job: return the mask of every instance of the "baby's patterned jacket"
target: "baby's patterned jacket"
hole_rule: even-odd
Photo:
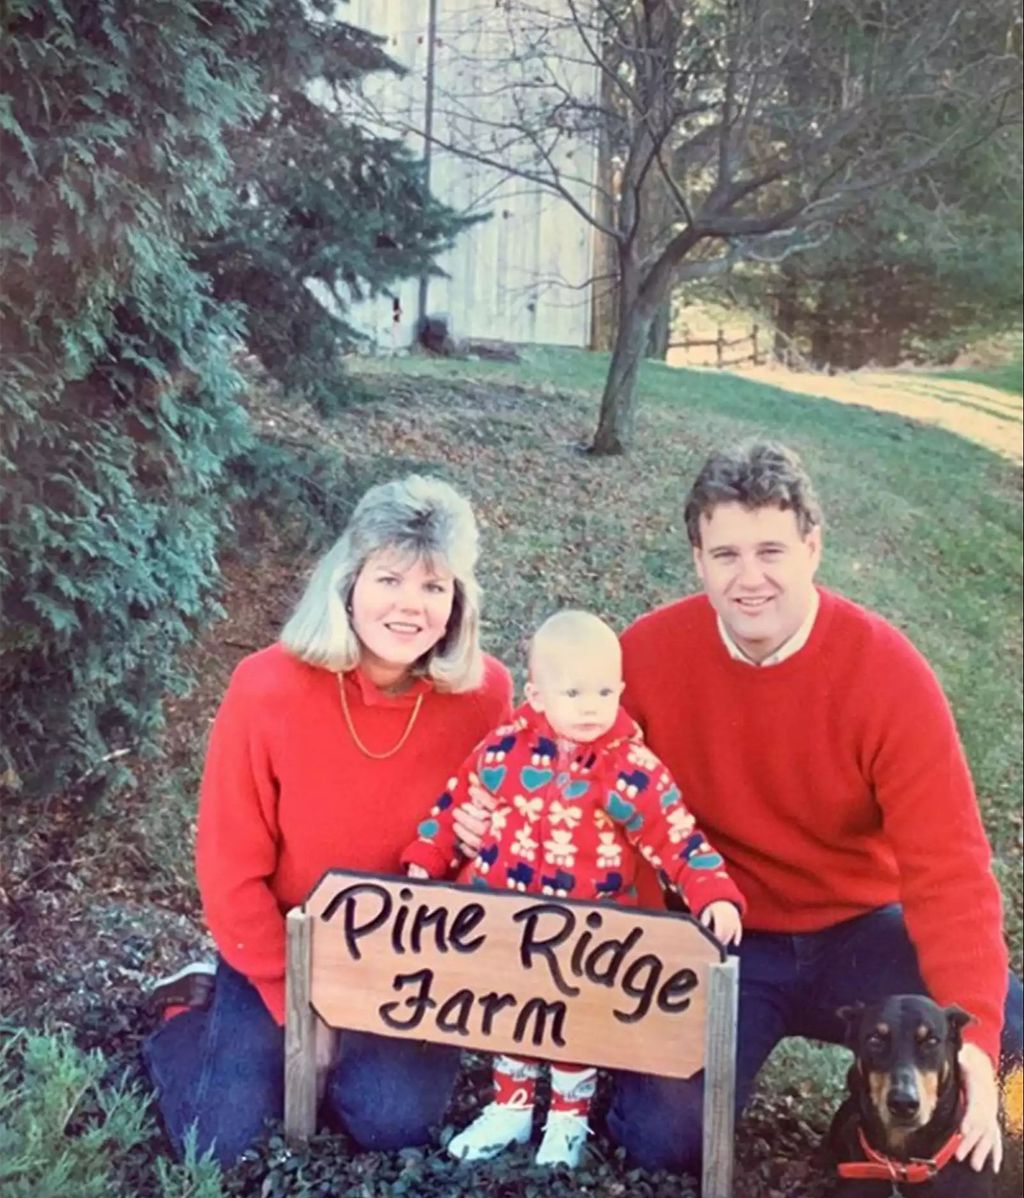
[[[722,857],[704,839],[666,767],[644,744],[637,723],[621,708],[613,727],[595,742],[581,744],[558,740],[544,716],[525,704],[516,711],[512,721],[484,739],[447,786],[401,858],[402,865],[417,864],[432,878],[454,877],[473,886],[588,900],[607,899],[627,906],[636,903],[635,873],[638,853],[648,860],[665,883],[678,891],[696,916],[710,903],[725,899],[744,911],[744,899],[726,871]],[[479,853],[468,861],[457,851],[453,811],[470,802],[469,785],[481,785],[499,801]]]

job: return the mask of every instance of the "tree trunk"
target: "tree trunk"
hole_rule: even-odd
[[[855,333],[841,338],[838,353],[834,346],[830,364],[844,370],[854,370],[861,369],[875,358],[875,346],[878,342],[875,334],[858,335]]]
[[[613,349],[618,323],[619,293],[619,248],[615,238],[595,227],[592,234],[593,259],[591,299],[591,324],[589,348],[596,351],[609,351]],[[618,220],[617,201],[619,186],[607,120],[602,120],[599,126],[596,171],[596,186],[593,193],[595,219],[606,229],[616,229]],[[614,111],[615,97],[615,62],[609,61],[608,68],[600,72],[601,105],[602,111]],[[611,46],[605,45],[603,52],[608,57],[611,53]]]
[[[877,347],[875,355],[878,365],[888,368],[897,367],[900,363],[902,352],[902,344],[905,327],[899,314],[890,310],[889,316],[884,321],[878,331],[877,338]]]
[[[659,306],[651,323],[646,346],[645,356],[650,359],[665,361],[670,338],[672,302],[670,296]]]
[[[815,322],[812,332],[810,354],[812,365],[817,369],[826,369],[831,363],[833,350],[831,325],[822,319]]]
[[[625,453],[632,434],[636,384],[639,368],[645,353],[655,310],[635,301],[620,312],[619,326],[602,397],[599,423],[590,452],[596,455],[616,455]]]
[[[773,347],[774,359],[784,364],[789,364],[789,352],[796,334],[797,314],[797,280],[790,275],[786,275],[776,299],[776,306],[774,320],[776,331]]]
[[[617,257],[614,240],[599,231],[593,233],[594,256],[591,316],[591,330],[589,348],[594,351],[609,351],[613,349],[618,323],[618,289],[616,279]],[[612,205],[604,205],[608,212],[602,212],[602,216],[609,220],[613,219]]]
[[[823,288],[818,296],[814,311],[810,314],[811,332],[810,356],[812,365],[817,369],[825,369],[831,365],[836,347],[833,335],[837,315],[830,305],[827,290]]]

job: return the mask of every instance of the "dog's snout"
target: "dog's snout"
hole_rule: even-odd
[[[891,1114],[898,1119],[905,1120],[912,1119],[917,1113],[920,1107],[920,1099],[914,1090],[904,1086],[895,1086],[889,1089],[886,1099],[887,1106]]]

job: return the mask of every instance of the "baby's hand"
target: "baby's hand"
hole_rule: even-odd
[[[416,863],[411,863],[406,866],[407,872],[407,876],[418,880],[423,879],[429,879],[429,875],[426,869]]]
[[[723,945],[740,944],[742,937],[742,928],[740,912],[734,903],[724,900],[719,900],[708,905],[700,914],[700,922],[711,931]]]

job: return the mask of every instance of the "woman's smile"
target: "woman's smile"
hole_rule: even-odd
[[[410,557],[393,549],[384,549],[369,557],[359,573],[351,595],[351,624],[363,647],[362,665],[378,685],[390,685],[411,666],[438,643],[445,634],[454,598],[454,580],[451,571],[439,562]]]

